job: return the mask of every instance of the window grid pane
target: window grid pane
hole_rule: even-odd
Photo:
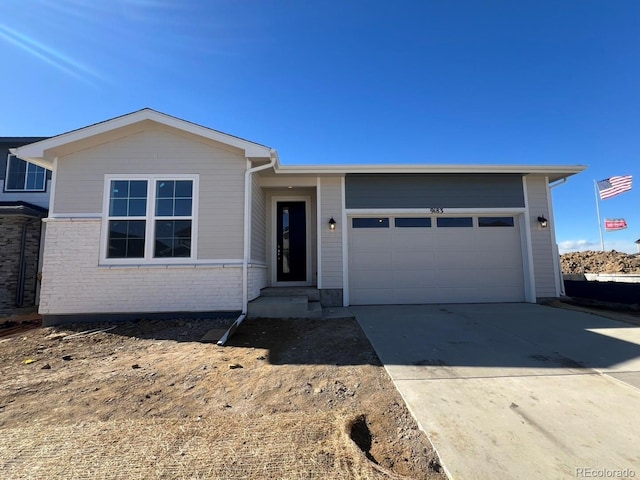
[[[32,164],[27,164],[26,182],[25,189],[28,190],[44,190],[45,168]]]
[[[192,180],[186,180],[174,181],[162,180],[156,182],[156,200],[155,215],[165,217],[189,217],[192,213]]]
[[[115,180],[111,182],[109,216],[136,217],[141,217],[146,216],[147,190],[147,180]]]
[[[107,258],[144,258],[145,233],[146,220],[109,220],[109,234]]]
[[[9,157],[8,174],[6,181],[7,182],[6,187],[7,189],[16,190],[24,190],[24,183],[26,172],[27,165],[26,162],[13,156]]]
[[[154,257],[191,257],[191,220],[162,220],[156,220],[155,224],[156,230],[155,248]]]

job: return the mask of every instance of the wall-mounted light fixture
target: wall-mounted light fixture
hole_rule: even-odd
[[[336,222],[333,217],[331,217],[328,223],[331,231],[335,231],[336,227]]]
[[[548,226],[548,220],[542,215],[537,218],[541,228],[547,228]]]

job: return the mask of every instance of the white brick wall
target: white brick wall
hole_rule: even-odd
[[[45,244],[42,287],[40,297],[40,314],[105,313],[240,310],[242,300],[241,277],[241,265],[216,265],[103,267],[98,265],[100,241],[101,219],[52,220],[47,221],[47,238]],[[258,274],[254,282],[256,286],[260,283]]]
[[[267,276],[268,270],[266,266],[261,266],[250,266],[248,272],[249,284],[248,299],[252,300],[260,296],[260,289],[267,287]]]

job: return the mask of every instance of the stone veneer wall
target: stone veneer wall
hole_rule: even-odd
[[[23,228],[27,223],[27,236],[25,246],[26,276],[25,274],[23,306],[26,307],[35,305],[40,241],[42,223],[40,219],[19,215],[0,216],[0,312],[8,312],[16,307],[16,298],[18,286]]]

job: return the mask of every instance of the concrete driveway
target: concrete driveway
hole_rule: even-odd
[[[466,305],[364,306],[351,308],[411,411],[434,445],[449,476],[455,479],[484,479],[640,478],[640,328],[586,313],[530,304],[476,304]]]

